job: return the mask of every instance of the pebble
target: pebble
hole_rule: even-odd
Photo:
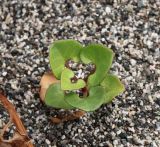
[[[78,132],[81,133],[83,131],[80,129],[78,129]]]
[[[146,0],[139,0],[138,3],[138,7],[142,7],[147,5],[148,1]]]
[[[111,13],[111,8],[110,7],[107,7],[106,6],[105,11],[107,14]]]
[[[160,122],[157,122],[156,127],[157,125],[157,130],[160,131]]]
[[[65,135],[64,134],[61,138],[63,141],[65,139]]]
[[[130,61],[133,67],[134,66],[136,65],[136,60],[132,59]]]
[[[2,75],[2,76],[6,76],[7,74],[7,72],[3,72]]]
[[[47,138],[45,141],[47,145],[50,145],[50,142]]]

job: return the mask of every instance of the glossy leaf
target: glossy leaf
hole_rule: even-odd
[[[85,111],[93,111],[97,109],[103,104],[104,100],[105,91],[103,87],[101,86],[95,86],[97,87],[92,87],[89,91],[89,96],[85,98],[81,98],[77,95],[72,93],[72,94],[67,95],[65,99],[67,102],[68,103],[74,107],[78,108]]]
[[[45,103],[49,106],[51,106],[55,108],[69,109],[73,109],[73,106],[69,105],[64,99],[65,95],[64,96],[64,91],[62,91],[60,87],[60,83],[58,83],[50,85],[48,89],[47,90],[45,98]]]
[[[84,87],[85,87],[86,84],[84,80],[80,79],[75,83],[73,83],[71,82],[71,78],[74,77],[74,72],[67,68],[65,68],[62,73],[61,76],[61,89],[64,90],[73,90],[80,89]]]
[[[52,45],[50,49],[50,62],[51,68],[53,72],[57,79],[60,79],[61,75],[61,73],[63,70],[65,66],[65,62],[69,59],[71,59],[75,61],[79,61],[79,55],[82,48],[82,45],[76,41],[72,40],[58,40],[60,41],[55,41]]]
[[[120,80],[119,80],[117,76],[113,75],[107,75],[101,84],[105,89],[105,98],[104,103],[108,103],[108,102],[112,101],[113,98],[123,92],[125,89],[123,85]]]
[[[81,60],[85,63],[86,63],[86,64],[91,62],[95,64],[96,65],[96,69],[95,73],[89,76],[88,83],[89,87],[99,85],[101,81],[102,81],[105,76],[105,75],[111,66],[114,54],[110,49],[103,46],[103,45],[96,44],[92,44],[88,46],[83,49],[80,55]]]

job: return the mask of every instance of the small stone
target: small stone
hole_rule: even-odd
[[[84,71],[83,73],[82,71],[81,78],[84,79],[85,75]]]
[[[78,129],[78,132],[81,133],[83,131],[80,129]]]
[[[134,133],[135,131],[135,130],[133,127],[129,127],[128,130]]]
[[[118,140],[114,140],[113,143],[116,147],[118,144]]]
[[[138,7],[142,7],[147,5],[148,3],[148,1],[146,0],[138,0]]]
[[[150,48],[152,48],[153,44],[153,42],[149,40],[147,42],[147,46]]]
[[[131,59],[130,62],[133,66],[135,66],[137,62],[135,61],[137,60]]]
[[[64,134],[61,138],[63,140],[66,138]]]
[[[150,101],[153,105],[154,101],[151,95],[148,96],[149,101]]]
[[[7,72],[2,72],[2,76],[6,76],[7,74]]]
[[[105,38],[100,39],[104,42],[105,42]]]
[[[118,135],[122,132],[121,131],[122,130],[117,131],[117,135]]]
[[[83,68],[83,64],[80,63],[78,66],[79,69],[82,69]]]
[[[158,131],[160,131],[160,122],[157,122],[156,125]]]
[[[40,59],[37,59],[35,60],[36,64],[40,64]]]
[[[110,7],[106,7],[105,11],[107,14],[111,13],[111,8]]]
[[[79,72],[78,73],[77,78],[81,78],[82,73],[82,69],[81,69],[77,71]]]
[[[73,63],[70,67],[73,69],[71,70],[75,70],[77,67],[77,63]]]
[[[18,84],[17,81],[12,81],[11,85],[12,89],[17,90],[18,89],[17,84]]]
[[[50,145],[50,141],[47,139],[44,141],[49,145]]]
[[[12,50],[11,53],[12,57],[13,56],[19,55],[19,51],[17,50]]]

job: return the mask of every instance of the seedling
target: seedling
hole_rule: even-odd
[[[61,40],[59,41],[55,41],[50,48],[50,62],[52,73],[48,73],[43,76],[41,82],[41,98],[47,105],[55,108],[70,109],[79,109],[85,111],[93,111],[99,108],[103,104],[111,102],[114,97],[118,95],[124,91],[124,86],[120,81],[117,76],[108,73],[109,69],[111,66],[114,54],[112,50],[102,45],[98,44],[91,44],[85,47],[76,41],[72,40]]]

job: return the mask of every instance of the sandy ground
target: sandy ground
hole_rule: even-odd
[[[58,0],[5,0],[0,2],[0,88],[4,90],[10,101],[14,104],[24,123],[30,136],[37,147],[47,147],[60,146],[75,147],[79,146],[86,147],[90,146],[129,147],[137,146],[156,147],[160,147],[160,35],[160,0],[116,0]],[[92,42],[101,43],[112,49],[115,53],[114,61],[110,72],[118,76],[124,84],[126,89],[123,94],[115,98],[111,104],[105,105],[95,112],[88,113],[81,119],[77,121],[54,125],[50,122],[49,117],[59,113],[59,110],[51,109],[42,104],[39,99],[39,82],[43,73],[50,70],[48,57],[49,45],[55,40],[61,39],[74,39],[79,41],[85,45]],[[7,120],[7,114],[0,105],[0,128]],[[5,137],[9,136],[14,132],[11,129]]]

